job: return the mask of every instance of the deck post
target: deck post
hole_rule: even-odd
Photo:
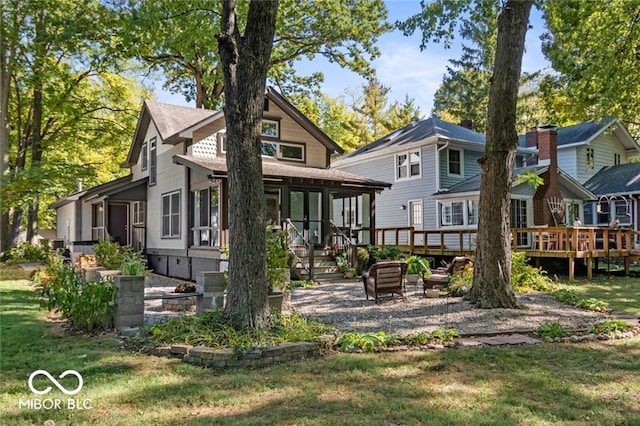
[[[593,276],[593,257],[591,256],[590,255],[587,259],[587,276],[588,280],[592,280]]]
[[[568,260],[569,260],[569,281],[572,282],[575,280],[575,275],[574,277],[575,269],[575,257],[571,256]]]
[[[630,272],[631,256],[625,256],[624,259],[624,270],[625,276],[629,276]]]

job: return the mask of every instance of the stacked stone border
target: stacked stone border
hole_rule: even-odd
[[[179,345],[174,345],[151,348],[145,351],[153,355],[178,358],[187,363],[206,367],[222,368],[231,367],[257,367],[270,365],[276,363],[320,357],[331,349],[334,340],[333,336],[322,337],[316,342],[288,342],[262,348],[253,348],[245,351],[228,348],[214,348],[201,346]]]

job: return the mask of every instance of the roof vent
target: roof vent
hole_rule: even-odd
[[[411,124],[413,127],[417,126],[418,122],[419,122],[419,118],[417,117],[413,117],[411,120]]]

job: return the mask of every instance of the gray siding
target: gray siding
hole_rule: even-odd
[[[421,177],[417,178],[395,181],[395,153],[390,153],[386,156],[347,165],[339,165],[335,168],[393,184],[392,188],[376,195],[376,228],[395,227],[403,227],[409,225],[409,209],[402,210],[402,206],[408,206],[408,200],[423,200],[423,225],[425,229],[434,227],[437,220],[435,216],[435,203],[431,196],[436,191],[435,172],[435,147],[431,145],[421,148]]]
[[[481,169],[477,161],[483,154],[482,152],[464,150],[458,147],[452,146],[451,149],[458,149],[462,151],[463,161],[462,176],[450,176],[448,173],[448,149],[442,150],[440,157],[440,185],[441,189],[449,188],[465,180],[481,173]]]
[[[587,146],[581,146],[576,149],[577,167],[577,174],[576,178],[580,183],[584,183],[598,172],[603,167],[614,165],[614,154],[619,154],[621,159],[621,165],[628,162],[626,151],[624,147],[614,134],[601,134]],[[586,164],[586,151],[587,147],[593,148],[594,152],[594,168],[588,168]]]
[[[558,167],[567,174],[577,180],[578,172],[578,162],[581,158],[583,162],[586,162],[586,153],[583,151],[580,158],[579,153],[578,155],[576,146],[563,149],[561,148],[558,149]]]

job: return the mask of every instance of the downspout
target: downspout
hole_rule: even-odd
[[[449,147],[449,141],[448,141],[441,147],[436,149],[436,192],[439,192],[441,188],[440,187],[440,152]]]
[[[440,170],[441,166],[440,157],[440,152],[449,147],[449,141],[447,141],[442,147],[438,148],[436,143],[436,192],[440,192]],[[438,202],[436,201],[436,225],[439,230],[440,228],[440,213],[438,207]]]

